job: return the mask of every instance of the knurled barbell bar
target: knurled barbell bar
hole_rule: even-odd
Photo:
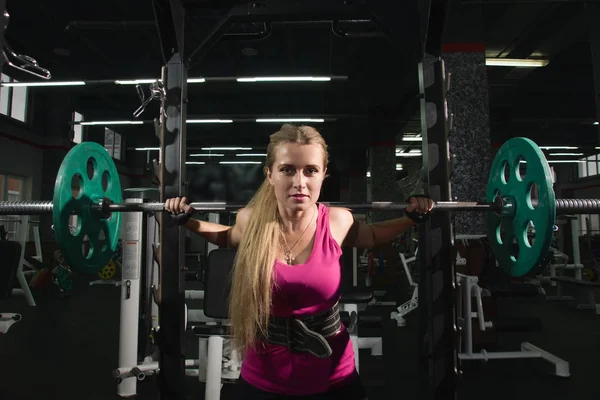
[[[513,276],[522,276],[547,262],[557,213],[564,214],[591,214],[600,213],[600,199],[555,199],[552,185],[551,170],[542,152],[534,142],[525,138],[512,138],[499,149],[490,170],[486,200],[481,202],[443,201],[434,203],[434,211],[455,211],[488,212],[488,237],[493,251],[501,266]],[[123,203],[120,181],[114,162],[103,146],[92,142],[85,142],[77,145],[71,149],[63,161],[59,170],[52,201],[0,202],[0,215],[29,215],[52,214],[56,239],[63,254],[72,267],[88,273],[96,273],[107,264],[116,250],[120,234],[122,212],[164,212],[164,203]],[[409,203],[385,202],[367,203],[324,203],[331,206],[340,206],[355,210],[403,210]],[[236,211],[245,204],[220,202],[193,202],[192,207],[201,212],[214,211]],[[81,250],[85,236],[89,238],[90,250],[86,256]],[[78,215],[76,227],[69,226],[70,216]],[[530,227],[535,227],[535,240],[529,241]],[[73,187],[74,178],[79,181],[79,191],[75,193]],[[94,170],[92,176],[88,177],[88,166],[90,162]],[[104,246],[100,242],[100,232],[104,232]]]

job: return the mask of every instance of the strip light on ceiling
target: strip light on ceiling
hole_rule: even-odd
[[[256,153],[239,153],[241,154],[236,154],[237,157],[266,157],[267,155],[268,154]]]
[[[186,121],[188,124],[207,123],[233,123],[233,120],[229,119],[189,119]]]
[[[205,163],[205,162],[189,161],[188,161],[184,164],[193,165],[204,165]]]
[[[83,81],[48,81],[46,82],[2,82],[0,86],[7,87],[49,87],[70,86],[83,86],[87,84]]]
[[[216,150],[221,151],[229,151],[242,150],[246,151],[248,150],[252,150],[252,148],[244,147],[202,147],[201,150],[206,151],[212,151]]]
[[[225,155],[223,154],[213,153],[203,154],[199,153],[197,154],[191,154],[188,156],[193,157],[222,157]]]
[[[575,146],[574,146],[541,146],[538,148],[545,150],[574,150],[579,148]]]
[[[327,82],[331,81],[331,77],[323,76],[324,77],[302,76],[283,76],[279,77],[244,77],[236,78],[237,82],[244,83],[269,82]]]
[[[262,164],[262,162],[258,161],[222,161],[218,163],[221,164]]]
[[[585,154],[583,153],[549,153],[549,156],[582,156]]]
[[[83,121],[78,124],[83,125],[137,125],[144,124],[144,122],[142,121]]]
[[[549,60],[545,59],[521,59],[499,58],[486,58],[486,66],[512,67],[521,67],[526,68],[539,67],[543,67],[548,66]]]
[[[298,122],[311,122],[320,123],[324,122],[324,119],[320,118],[263,118],[254,120],[258,123],[277,123]]]

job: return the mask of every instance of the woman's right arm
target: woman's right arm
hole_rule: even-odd
[[[241,240],[243,231],[247,223],[249,216],[249,209],[243,208],[237,214],[236,222],[234,226],[223,225],[195,219],[191,218],[185,223],[184,227],[190,231],[198,234],[211,243],[221,247],[227,247],[236,248],[239,244]],[[178,198],[168,199],[165,203],[165,209],[170,212],[175,213],[193,213],[194,209],[187,203],[187,198]]]

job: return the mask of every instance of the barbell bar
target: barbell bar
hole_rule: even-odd
[[[434,203],[433,211],[439,211],[456,212],[460,211],[475,212],[494,212],[498,213],[511,211],[505,209],[505,205],[510,199],[498,196],[494,202],[442,201]],[[102,214],[117,212],[165,212],[165,203],[158,202],[140,203],[110,203],[109,199],[104,199],[96,203],[89,203],[90,211]],[[0,215],[41,215],[53,213],[53,201],[0,201]],[[555,199],[556,209],[557,214],[600,214],[600,199]],[[353,210],[368,211],[372,210],[387,211],[402,211],[409,206],[409,202],[379,202],[357,203],[331,202],[320,202],[329,207],[341,207]],[[199,212],[221,211],[226,212],[236,211],[246,206],[242,203],[212,202],[190,202],[190,206]],[[532,203],[534,207],[539,203],[535,199]]]
[[[486,201],[473,202],[457,201],[442,201],[434,203],[434,211],[448,211],[487,212],[487,228],[490,245],[501,267],[512,276],[522,276],[546,264],[551,254],[550,249],[557,214],[600,214],[600,199],[555,199],[551,171],[543,153],[533,141],[525,138],[512,138],[498,150],[490,169],[486,197]],[[73,268],[89,273],[96,273],[108,263],[117,249],[121,227],[121,212],[164,212],[164,203],[155,202],[143,203],[123,203],[121,186],[117,169],[111,157],[104,147],[94,142],[84,142],[73,147],[65,157],[58,172],[52,201],[34,201],[0,202],[0,215],[35,215],[52,214],[56,240],[65,258]],[[409,204],[405,202],[373,202],[369,203],[324,203],[330,206],[338,206],[356,210],[404,210]],[[194,202],[190,205],[199,212],[222,211],[236,211],[246,205],[238,203],[216,202]],[[89,238],[90,252],[82,252],[85,237]],[[69,224],[73,214],[78,215],[76,227]],[[535,227],[535,240],[530,239],[531,227]],[[100,233],[104,234],[104,244],[100,239]],[[531,198],[536,191],[537,197]]]
[[[115,212],[165,212],[165,203],[158,202],[140,203],[110,203],[110,199],[104,199],[96,203],[89,203],[90,211],[105,214]],[[40,215],[53,213],[53,203],[49,201],[0,201],[0,215]],[[441,211],[501,211],[501,205],[494,202],[455,202],[445,201],[434,203],[434,209]],[[354,210],[389,210],[400,211],[405,209],[410,203],[386,202],[354,203],[330,202],[321,202],[330,207],[342,207]],[[239,203],[215,202],[192,202],[188,204],[199,212],[224,211],[235,211],[245,207],[245,204]]]

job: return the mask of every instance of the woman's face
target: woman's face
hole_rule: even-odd
[[[274,161],[271,168],[267,169],[267,176],[270,182],[274,187],[276,197],[280,205],[295,211],[306,210],[318,201],[322,185],[326,175],[326,168],[324,164],[324,155],[321,146],[314,144],[303,145],[294,143],[285,143],[275,148]]]

